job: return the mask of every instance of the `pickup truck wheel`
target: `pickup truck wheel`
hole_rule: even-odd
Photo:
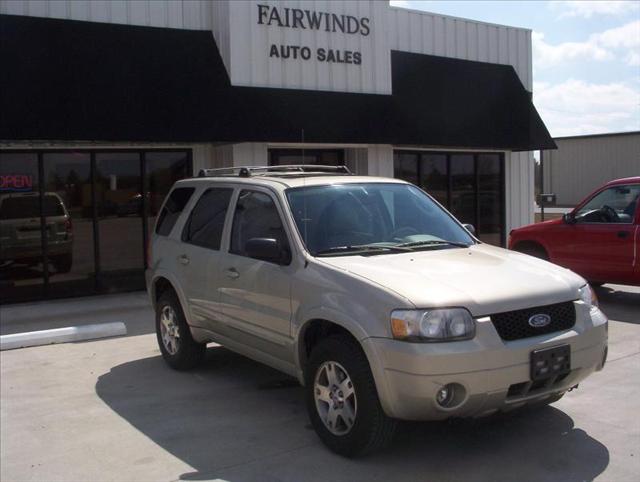
[[[523,244],[515,246],[515,251],[517,251],[546,261],[550,260],[549,256],[545,249],[541,246],[537,244]]]
[[[311,422],[317,434],[327,447],[338,454],[349,457],[364,454],[383,447],[392,439],[398,422],[386,416],[380,404],[368,361],[361,348],[354,342],[345,337],[332,336],[321,341],[312,351],[306,373],[306,404]]]
[[[180,304],[175,294],[169,291],[161,295],[156,308],[156,333],[159,346],[164,359],[173,368],[179,370],[187,370],[195,367],[203,360],[206,350],[206,345],[194,341],[192,337]]]

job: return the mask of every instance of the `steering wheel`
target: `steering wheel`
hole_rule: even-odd
[[[394,239],[398,238],[401,239],[412,235],[416,235],[420,234],[419,231],[412,227],[407,226],[405,227],[401,227],[397,229],[391,233],[391,238]]]
[[[603,205],[600,209],[603,215],[607,218],[609,222],[617,222],[619,221],[619,217],[615,209],[607,205]]]

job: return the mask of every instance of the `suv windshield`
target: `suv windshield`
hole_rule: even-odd
[[[363,251],[368,252],[376,250],[390,252],[401,251],[391,248],[400,246],[409,249],[464,246],[476,243],[472,237],[445,211],[421,190],[411,185],[394,183],[356,183],[346,184],[290,188],[286,193],[298,229],[309,251],[314,255],[343,252]]]

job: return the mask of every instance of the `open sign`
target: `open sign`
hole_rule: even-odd
[[[32,175],[24,174],[8,174],[4,175],[0,175],[0,191],[33,191],[33,179]]]

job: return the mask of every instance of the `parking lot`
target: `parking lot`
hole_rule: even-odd
[[[41,480],[115,481],[144,480],[308,481],[405,480],[553,480],[557,481],[610,480],[637,480],[640,468],[640,288],[607,285],[598,290],[604,311],[611,317],[609,359],[607,366],[551,407],[474,420],[405,424],[390,449],[361,459],[349,460],[331,454],[320,442],[308,423],[301,388],[290,378],[220,347],[210,347],[205,365],[192,373],[170,371],[161,358],[153,332],[153,316],[142,293],[88,299],[1,307],[2,334],[54,326],[104,321],[125,321],[130,336],[97,341],[4,351],[1,355],[1,480],[6,481]]]

